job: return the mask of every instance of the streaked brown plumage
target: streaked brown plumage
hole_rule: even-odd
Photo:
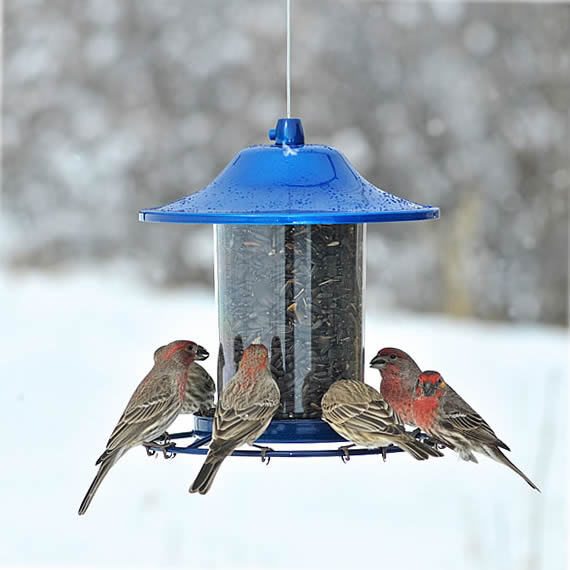
[[[95,493],[109,470],[124,453],[133,447],[159,438],[178,416],[184,400],[189,367],[195,359],[202,360],[208,357],[208,352],[202,347],[193,342],[183,340],[172,342],[156,351],[154,366],[137,387],[109,439],[105,451],[96,462],[100,467],[79,508],[79,515],[85,514]]]
[[[340,380],[333,383],[323,398],[321,403],[324,420],[338,433],[346,439],[364,447],[371,448],[385,447],[391,444],[397,445],[418,460],[424,460],[431,456],[436,457],[443,456],[438,450],[417,440],[405,431],[404,424],[391,406],[384,400],[379,392],[370,386],[362,382],[350,380]]]
[[[234,449],[246,443],[251,445],[266,429],[281,403],[279,389],[271,374],[268,364],[268,351],[264,345],[252,344],[245,349],[237,372],[226,386],[215,411],[212,439],[205,462],[189,490],[190,494],[197,492],[204,494],[208,492],[215,476],[225,458],[232,453]]]
[[[510,468],[522,478],[535,490],[540,491],[538,487],[515,465],[505,455],[500,449],[510,451],[509,447],[497,437],[494,431],[484,419],[444,381],[439,372],[433,371],[425,371],[420,374],[415,391],[413,405],[413,412],[417,425],[429,435],[441,442],[458,453],[461,458],[466,461],[478,462],[473,452],[479,452]]]
[[[180,413],[183,414],[193,414],[204,415],[213,410],[214,406],[214,399],[216,387],[214,381],[207,371],[198,363],[194,361],[189,368],[184,401]]]
[[[311,372],[305,376],[302,388],[302,397],[304,416],[302,417],[311,418],[321,418],[322,413],[321,408],[321,401],[323,396],[330,387],[332,383],[330,378],[324,379],[318,376],[313,372]]]

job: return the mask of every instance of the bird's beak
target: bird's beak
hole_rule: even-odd
[[[196,353],[195,360],[203,360],[208,359],[209,355],[208,351],[204,348],[202,346],[198,345],[196,348]]]
[[[422,384],[422,388],[423,392],[426,397],[430,397],[433,396],[436,390],[436,386],[434,383],[430,382],[426,382]]]
[[[370,365],[371,368],[375,368],[380,370],[384,368],[387,363],[386,359],[384,357],[377,355],[371,360]]]

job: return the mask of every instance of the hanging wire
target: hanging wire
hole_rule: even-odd
[[[287,103],[287,118],[291,118],[291,0],[286,0],[286,18],[287,22],[286,27],[287,30],[286,37],[287,48],[286,53],[286,81]]]

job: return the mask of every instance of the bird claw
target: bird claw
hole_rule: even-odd
[[[413,437],[419,440],[423,443],[428,445],[436,449],[444,449],[447,447],[438,440],[427,435],[421,432],[421,430],[419,427],[408,433]]]
[[[422,438],[421,437],[422,443],[429,445],[435,449],[445,449],[446,447],[443,443],[436,439],[426,435]]]
[[[267,453],[275,451],[272,448],[258,445],[253,445],[253,447],[255,447],[261,450],[260,454],[262,463],[264,463],[268,466],[270,462],[271,457],[267,457]]]
[[[382,447],[380,448],[383,461],[384,462],[386,462],[386,452],[387,448],[386,447]]]
[[[143,445],[145,448],[147,456],[152,456],[156,455],[156,450],[152,448],[153,444],[151,443],[143,443]]]
[[[172,445],[172,440],[171,442],[170,435],[166,432],[164,432],[156,441],[161,445],[168,446]]]
[[[345,464],[349,461],[350,461],[350,457],[349,448],[353,447],[355,445],[353,444],[349,444],[351,445],[342,446],[338,448],[338,451],[341,451],[343,454],[339,457],[341,457],[341,461]]]
[[[174,445],[174,444],[170,438],[170,435],[165,431],[159,439],[159,443],[158,447],[159,447],[163,454],[164,459],[170,459],[176,457],[176,452],[170,451],[166,449]]]
[[[164,459],[170,459],[176,457],[176,452],[170,451],[167,449],[173,445],[169,438],[167,433],[165,434],[157,441],[146,442],[142,444],[146,450],[147,456],[155,456],[157,452],[157,449],[161,451],[163,455]]]

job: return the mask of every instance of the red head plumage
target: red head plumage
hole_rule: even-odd
[[[405,423],[414,425],[411,409],[413,395],[418,376],[421,370],[410,356],[405,352],[399,349],[390,347],[380,349],[370,363],[370,367],[378,369],[382,377],[380,389],[382,395],[393,407]]]
[[[445,391],[446,385],[440,373],[436,371],[424,371],[419,376],[415,392],[416,398],[432,398],[434,397],[439,399]]]
[[[380,350],[377,354],[377,356],[388,357],[392,355],[406,360],[410,360],[410,356],[405,352],[399,349],[390,347],[387,347]]]
[[[380,349],[376,356],[371,360],[370,365],[373,368],[377,368],[382,372],[388,370],[392,370],[392,372],[397,372],[405,370],[419,374],[420,370],[414,360],[405,352],[399,349],[390,347]]]
[[[180,361],[185,361],[191,358],[191,361],[198,360],[204,360],[209,356],[208,352],[202,347],[193,341],[181,340],[177,340],[170,343],[157,349],[154,354],[154,360],[156,364],[174,358]]]
[[[421,382],[425,383],[426,382],[437,383],[440,379],[443,380],[442,377],[440,373],[436,371],[425,371],[421,373],[419,377]]]
[[[445,384],[439,373],[435,371],[425,371],[420,374],[415,388],[412,409],[413,415],[417,426],[424,430],[430,430],[434,421],[436,420],[440,403],[440,399],[443,395],[445,391]]]
[[[253,378],[267,366],[268,356],[268,349],[262,344],[251,344],[245,348],[242,358],[239,365],[239,372],[243,375],[249,378]]]

